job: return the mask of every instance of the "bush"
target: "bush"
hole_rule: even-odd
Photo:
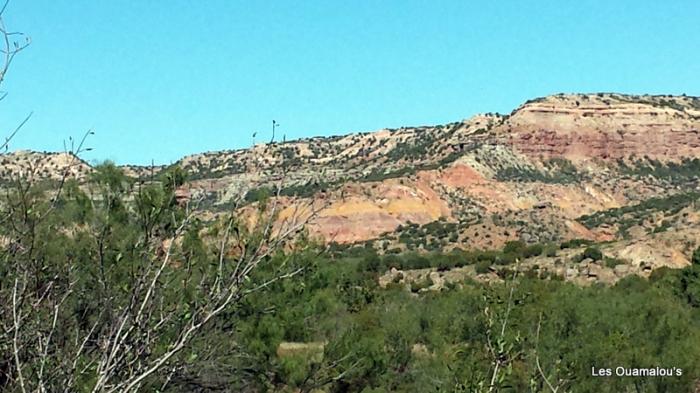
[[[497,274],[499,278],[505,280],[514,276],[515,271],[511,269],[507,268],[502,268],[497,270],[496,274]]]
[[[244,198],[246,202],[260,202],[266,200],[271,197],[273,193],[271,189],[267,187],[259,187],[261,188],[252,189],[247,192]]]
[[[585,239],[572,239],[570,240],[562,243],[560,246],[561,249],[576,248],[582,245],[589,245],[593,243],[592,241]]]
[[[692,264],[696,265],[700,265],[700,247],[698,247],[694,252],[691,260]]]
[[[500,265],[509,265],[515,263],[515,262],[518,257],[518,256],[512,253],[506,253],[496,257],[496,263]]]
[[[441,258],[437,264],[437,268],[436,268],[438,272],[442,272],[447,271],[455,267],[455,266],[456,265],[446,258]]]
[[[503,248],[503,253],[510,254],[522,255],[522,254],[527,247],[525,243],[521,241],[517,240],[519,241],[508,241]]]
[[[671,276],[673,273],[673,269],[670,268],[666,266],[661,267],[653,270],[650,275],[648,280],[652,283],[658,282],[668,276]]]
[[[477,274],[484,274],[489,272],[490,271],[491,263],[487,261],[478,261],[475,266],[475,270]]]
[[[383,263],[383,262],[376,253],[373,255],[366,255],[358,265],[358,270],[361,272],[373,272],[375,273],[384,271],[386,268]]]
[[[497,251],[487,250],[478,250],[473,253],[473,258],[477,261],[483,261],[487,262],[491,264],[495,263],[498,253]]]
[[[530,257],[538,256],[542,254],[544,250],[544,247],[540,244],[535,244],[526,248],[523,252],[523,257],[526,258],[532,258]]]
[[[625,262],[617,258],[605,257],[604,260],[605,266],[612,269],[613,268],[618,265],[624,264]]]
[[[548,246],[546,249],[545,254],[546,257],[556,257],[557,255],[557,250],[556,245],[552,246]]]
[[[408,269],[422,269],[431,267],[431,263],[429,259],[422,255],[415,253],[409,253],[404,256],[404,267]]]
[[[410,286],[410,288],[411,292],[416,293],[422,290],[422,289],[426,289],[433,285],[434,283],[430,277],[429,275],[424,278],[424,279],[413,281]]]
[[[390,255],[386,255],[382,258],[383,264],[384,264],[386,268],[391,269],[391,268],[400,269],[403,267],[402,261],[400,256],[396,254],[388,254]]]
[[[593,260],[594,261],[598,261],[603,259],[603,254],[598,248],[590,246],[592,247],[587,247],[584,251],[582,255],[584,259],[589,258]]]

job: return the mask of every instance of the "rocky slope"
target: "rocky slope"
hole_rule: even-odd
[[[594,158],[609,159],[620,159],[632,156],[645,157],[664,160],[683,157],[697,157],[700,150],[700,135],[698,129],[698,120],[700,116],[700,100],[686,97],[647,97],[601,94],[593,95],[554,96],[526,103],[514,112],[502,129],[500,135],[506,143],[530,157],[565,157],[571,160],[585,160]]]
[[[675,206],[654,210],[649,222],[637,218],[624,224],[586,218],[596,214],[616,215],[620,208],[698,191],[700,172],[700,98],[689,97],[584,94],[551,96],[528,101],[508,115],[486,114],[446,125],[385,129],[376,132],[257,145],[249,149],[205,153],[186,157],[176,163],[190,174],[181,195],[202,200],[201,206],[215,215],[231,206],[233,201],[244,196],[250,204],[279,187],[291,209],[311,199],[324,204],[310,227],[313,235],[327,242],[348,243],[369,242],[380,250],[475,248],[496,248],[516,238],[528,242],[560,242],[575,238],[615,242],[612,253],[637,262],[652,259],[659,265],[677,266],[687,263],[688,250],[697,243],[698,222],[686,218],[698,214],[695,201],[682,207],[687,216],[679,216]],[[0,178],[7,180],[24,172],[56,180],[68,166],[70,175],[80,179],[90,172],[90,166],[68,155],[19,152],[0,156]],[[147,168],[130,166],[124,169],[131,177],[153,179],[163,167]],[[653,232],[663,222],[664,231]],[[640,255],[647,249],[654,257]]]
[[[0,155],[0,181],[6,182],[15,180],[19,178],[26,179],[44,179],[59,180],[64,177],[83,179],[92,169],[90,166],[79,158],[69,153],[42,153],[30,151],[17,151],[10,153]]]

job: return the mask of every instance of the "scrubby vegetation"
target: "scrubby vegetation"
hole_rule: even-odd
[[[458,233],[459,225],[456,223],[448,222],[441,220],[437,220],[424,225],[420,225],[413,223],[399,226],[394,233],[398,234],[397,241],[411,251],[420,248],[433,251],[441,249],[450,242],[455,243],[458,238]]]
[[[496,174],[496,179],[500,181],[537,182],[557,184],[566,184],[579,182],[583,179],[582,175],[571,162],[565,159],[555,158],[544,163],[546,170],[543,171],[533,167],[515,167],[513,166],[500,169]]]
[[[664,179],[676,183],[682,183],[687,181],[700,179],[700,159],[696,158],[685,158],[680,162],[669,162],[663,163],[657,160],[652,159],[638,160],[629,165],[623,161],[618,162],[620,169],[623,174],[641,177],[652,177],[660,179]]]
[[[236,216],[203,224],[187,205],[177,198],[175,190],[184,183],[185,173],[175,166],[159,174],[159,182],[137,185],[112,163],[99,164],[85,185],[74,181],[37,183],[19,182],[17,187],[6,191],[0,199],[0,327],[0,391],[66,391],[125,392],[162,390],[163,383],[200,354],[193,342],[226,313],[236,313],[244,297],[265,288],[266,284],[294,273],[294,257],[278,253],[285,235],[279,234],[272,238],[252,225],[241,225]],[[269,220],[262,211],[258,220],[262,223]],[[287,230],[297,234],[300,227],[295,225]],[[243,243],[248,252],[237,252]]]
[[[619,233],[624,236],[629,228],[636,225],[642,225],[651,217],[656,213],[662,213],[665,215],[673,215],[678,213],[683,209],[696,203],[700,197],[700,194],[696,192],[685,192],[665,197],[651,198],[635,205],[629,205],[618,208],[609,209],[580,217],[576,220],[590,229],[604,225],[617,225]]]
[[[549,380],[568,391],[587,392],[619,392],[639,387],[648,392],[689,391],[700,369],[698,291],[700,280],[697,266],[679,271],[666,271],[651,282],[635,277],[626,278],[612,288],[598,287],[582,288],[559,281],[547,281],[523,277],[500,284],[485,285],[469,282],[434,293],[420,293],[430,283],[428,278],[412,284],[408,291],[398,286],[381,289],[376,286],[376,272],[366,270],[361,259],[343,257],[335,260],[316,259],[306,262],[314,265],[296,282],[288,281],[274,285],[269,291],[249,299],[247,312],[239,314],[247,326],[238,333],[227,332],[223,326],[213,329],[212,337],[222,337],[218,348],[210,347],[207,359],[232,365],[225,369],[209,369],[201,363],[192,362],[189,379],[178,379],[174,385],[182,390],[197,386],[235,386],[261,390],[322,388],[330,392],[407,391],[487,391],[495,362],[502,361],[504,366],[497,378],[498,391],[546,391],[547,387],[536,366],[539,361]],[[660,364],[683,369],[683,376],[668,378],[591,378],[590,364],[605,367],[654,367]],[[305,343],[316,350],[280,355],[278,348],[285,342]],[[229,352],[239,349],[248,353],[247,358],[232,358]],[[268,376],[243,378],[245,370],[253,370]],[[498,334],[505,318],[504,335]],[[266,313],[257,313],[252,310],[272,310]],[[236,341],[223,339],[232,334]]]
[[[188,169],[190,175],[190,179],[194,180],[205,179],[215,179],[236,174],[245,173],[245,166],[238,162],[233,157],[226,157],[225,159],[221,159],[213,155],[205,164],[199,161],[193,161]]]
[[[549,382],[567,391],[618,392],[637,386],[648,392],[688,391],[700,371],[700,250],[693,255],[694,265],[683,270],[654,273],[651,281],[629,276],[613,287],[582,288],[557,280],[546,280],[506,268],[519,260],[554,254],[560,249],[586,246],[581,255],[613,266],[618,263],[584,240],[574,240],[558,245],[509,242],[500,250],[457,250],[447,253],[378,253],[372,246],[336,247],[329,253],[319,253],[315,248],[268,255],[243,283],[241,298],[212,320],[163,366],[140,381],[138,387],[150,391],[310,391],[317,388],[327,392],[428,391],[454,392],[487,390],[492,380],[498,391],[544,391]],[[77,183],[69,182],[46,220],[36,220],[34,249],[26,251],[24,237],[4,248],[0,290],[10,297],[20,277],[12,270],[17,257],[39,265],[31,287],[40,297],[46,282],[55,284],[49,304],[40,299],[38,308],[21,308],[26,315],[36,315],[35,331],[49,333],[53,310],[60,311],[47,359],[61,368],[46,377],[47,386],[72,377],[76,391],[91,390],[102,370],[88,365],[102,363],[100,341],[109,336],[130,296],[141,287],[136,279],[154,263],[165,257],[159,243],[183,230],[177,226],[186,216],[186,209],[175,202],[174,191],[185,177],[176,167],[163,172],[158,183],[139,189],[111,163],[98,167],[89,184],[101,197],[92,200]],[[206,275],[219,270],[218,244],[208,239],[226,228],[216,225],[206,228],[193,220],[172,252],[173,260],[157,283],[159,304],[142,327],[135,325],[130,329],[150,328],[153,336],[128,336],[135,348],[150,348],[136,357],[122,351],[124,364],[144,364],[168,351],[172,337],[207,310],[210,284]],[[378,286],[378,277],[390,268],[417,269],[430,267],[442,271],[472,264],[479,274],[497,271],[503,281],[486,284],[468,280],[443,286],[439,292],[425,290],[435,284],[427,274],[405,286],[392,282],[384,289]],[[659,365],[682,368],[683,375],[671,378],[590,378],[590,366],[654,367]],[[17,370],[11,336],[0,335],[0,382],[5,390],[17,390]],[[19,350],[20,364],[40,366],[43,352],[31,348],[48,337],[42,333],[37,337],[21,337],[26,346]],[[55,188],[36,185],[30,195],[39,213],[52,201],[41,196]],[[437,223],[426,230],[438,236],[449,235],[449,223]],[[19,211],[2,202],[14,223],[27,223]],[[3,304],[2,322],[11,327],[12,302]],[[23,367],[24,378],[36,378],[39,368]],[[223,253],[224,265],[235,269],[234,256]],[[72,338],[87,337],[80,353]],[[179,318],[159,322],[159,311]],[[280,278],[281,269],[296,272],[293,276]],[[77,352],[80,368],[69,367]],[[56,296],[70,290],[62,304]],[[73,281],[55,281],[66,273]],[[128,379],[132,372],[125,369],[121,375]],[[14,230],[3,226],[3,236]]]
[[[590,240],[586,239],[571,239],[571,240],[561,243],[560,248],[563,249],[571,248],[575,248],[579,247],[583,245],[589,245],[594,243]]]
[[[679,111],[684,112],[688,106],[697,109],[699,108],[698,104],[699,100],[695,97],[687,97],[683,96],[684,100],[678,100],[670,96],[654,95],[649,96],[612,94],[611,97],[624,102],[637,103],[647,105],[649,105],[660,108],[670,108]],[[681,102],[685,100],[686,98],[688,102]]]
[[[692,253],[692,265],[678,270],[658,269],[647,279],[629,275],[612,286],[579,287],[553,276],[543,277],[537,264],[524,271],[517,270],[519,261],[557,257],[558,252],[580,263],[588,259],[612,269],[626,262],[607,255],[593,242],[577,238],[560,244],[509,241],[499,250],[453,249],[444,253],[444,246],[458,244],[458,231],[471,222],[460,216],[458,224],[444,221],[398,228],[398,248],[375,250],[373,242],[351,246],[314,244],[297,215],[283,218],[266,202],[275,195],[307,197],[344,183],[345,172],[323,180],[305,181],[307,172],[277,190],[279,173],[311,163],[310,156],[349,161],[371,155],[373,144],[385,145],[371,136],[358,148],[356,134],[343,145],[330,143],[347,137],[313,139],[305,146],[284,142],[266,144],[260,157],[248,161],[242,151],[187,160],[188,174],[177,164],[151,171],[145,180],[142,169],[131,179],[112,162],[99,163],[90,174],[80,168],[80,181],[69,178],[67,169],[42,169],[36,178],[0,168],[0,199],[0,392],[174,392],[378,393],[383,392],[696,392],[700,370],[700,247]],[[439,138],[450,138],[463,122],[443,126],[413,129],[382,158],[393,165],[364,166],[349,176],[358,181],[376,181],[413,175],[416,171],[442,168],[462,155],[440,144]],[[264,166],[258,188],[203,213],[182,189],[186,180],[216,179],[249,171],[249,161]],[[578,218],[588,228],[615,223],[622,232],[658,212],[673,214],[698,201],[699,193],[685,193]],[[498,180],[568,184],[580,181],[585,177],[566,159],[545,161],[544,168],[506,167],[497,172]],[[619,165],[627,175],[659,178],[679,183],[698,179],[700,159],[665,164],[650,160],[635,166]],[[14,56],[29,44],[13,41],[22,34],[3,29],[6,1],[0,12],[0,35],[5,37],[4,59],[0,59],[0,84]],[[593,377],[591,369],[616,367],[672,370],[667,377],[627,376]],[[441,272],[471,265],[478,276],[437,285]],[[673,99],[653,98],[653,105],[684,111],[686,105]],[[234,210],[238,202],[258,203],[257,209]],[[668,231],[671,222],[663,219],[651,232]],[[211,209],[216,201],[211,193],[198,202]],[[470,136],[489,134],[492,120]],[[0,146],[4,149],[23,123]],[[688,105],[700,109],[700,101],[693,98]],[[403,280],[409,269],[418,279]]]
[[[415,174],[416,172],[424,170],[433,170],[441,168],[453,162],[460,157],[460,153],[451,153],[435,163],[429,164],[422,164],[415,166],[411,165],[405,166],[399,169],[391,171],[386,171],[383,169],[375,169],[369,174],[358,180],[370,182],[373,181],[382,181],[388,179],[410,176]]]
[[[594,246],[588,246],[579,254],[572,259],[576,262],[581,262],[586,260],[590,260],[596,262],[602,261],[604,259],[604,255],[602,251],[598,247]],[[609,265],[606,259],[606,266],[610,267]]]
[[[286,186],[279,189],[279,196],[285,196],[307,198],[312,196],[319,192],[330,189],[334,185],[319,181],[312,181],[302,184]],[[264,187],[253,188],[247,192],[244,198],[246,202],[259,202],[277,195],[277,190],[271,187],[262,186]]]
[[[369,245],[350,248],[336,246],[334,254],[336,257],[349,256],[360,258],[365,267],[364,270],[373,271],[383,271],[393,268],[402,270],[435,268],[439,271],[449,270],[453,268],[484,263],[488,266],[495,265],[512,265],[518,260],[523,260],[541,255],[556,247],[552,244],[534,244],[528,245],[521,241],[510,241],[500,250],[469,250],[455,249],[449,252],[436,251],[425,253],[412,251],[400,253],[388,253],[384,255],[380,255]]]
[[[594,261],[599,261],[603,259],[603,254],[598,247],[587,247],[582,254],[583,258],[590,259]]]

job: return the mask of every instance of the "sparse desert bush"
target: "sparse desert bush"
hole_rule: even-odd
[[[428,274],[425,277],[412,282],[410,286],[410,288],[411,292],[416,293],[424,289],[431,287],[434,283]]]
[[[626,264],[624,263],[626,262],[622,260],[617,258],[607,257],[608,256],[604,257],[604,262],[605,266],[612,269],[613,268],[618,265]]]
[[[562,249],[575,248],[579,247],[583,245],[589,245],[593,243],[591,240],[583,239],[573,239],[568,241],[561,243],[560,248]]]
[[[484,274],[489,272],[491,267],[491,263],[487,261],[480,261],[475,264],[475,272],[478,274]]]
[[[587,247],[584,251],[582,255],[583,259],[587,259],[585,258],[591,259],[594,261],[598,261],[602,260],[603,256],[603,254],[599,248],[590,246],[592,247]]]

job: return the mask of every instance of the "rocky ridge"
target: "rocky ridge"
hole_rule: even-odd
[[[368,242],[380,250],[449,250],[453,248],[496,248],[511,240],[534,242],[560,242],[575,238],[617,242],[611,253],[636,262],[653,258],[659,266],[677,266],[687,262],[688,250],[699,242],[693,235],[699,224],[686,218],[697,214],[696,202],[683,206],[686,217],[670,208],[625,223],[622,231],[619,222],[587,222],[583,217],[641,204],[651,199],[661,199],[698,191],[700,169],[700,98],[680,96],[638,96],[606,94],[556,95],[528,101],[508,115],[486,114],[446,125],[386,129],[375,132],[256,145],[248,149],[204,153],[186,157],[176,163],[190,174],[184,189],[189,198],[203,198],[202,206],[214,215],[228,208],[232,201],[244,195],[250,204],[279,186],[291,209],[308,198],[323,201],[325,206],[311,224],[312,235],[327,242],[348,244]],[[82,180],[91,170],[90,166],[65,154],[20,152],[0,155],[0,178],[6,181],[21,172],[56,180],[70,161],[70,175]],[[124,169],[132,177],[152,180],[166,167],[130,167]],[[654,250],[654,258],[634,254],[643,249]],[[665,222],[663,231],[652,230]]]

